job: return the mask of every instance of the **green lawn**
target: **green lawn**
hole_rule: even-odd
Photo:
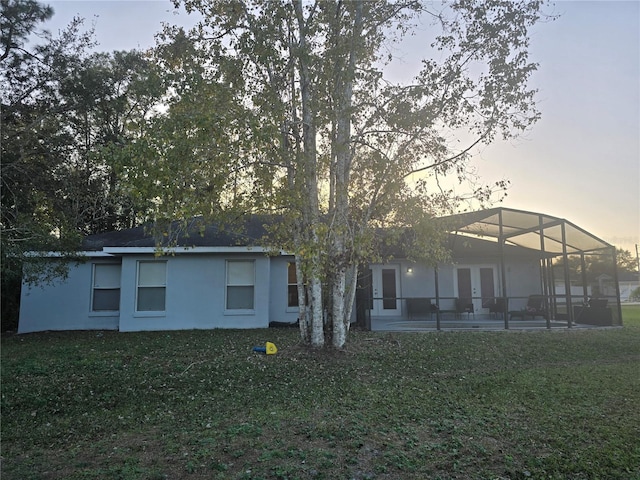
[[[640,479],[640,306],[624,308],[625,327],[620,329],[524,332],[449,332],[414,334],[353,332],[346,350],[329,354],[300,348],[295,331],[272,330],[129,333],[99,332],[35,334],[2,338],[2,479],[438,479]],[[280,350],[274,357],[252,353],[253,345],[274,341]]]
[[[626,326],[635,326],[640,327],[640,304],[633,305],[622,305],[622,310],[623,324]]]

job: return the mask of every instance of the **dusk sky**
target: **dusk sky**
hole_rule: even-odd
[[[543,117],[531,130],[515,141],[494,144],[481,150],[472,162],[483,182],[507,179],[512,183],[502,206],[544,213],[567,219],[606,241],[635,253],[635,244],[640,243],[640,1],[628,1],[559,1],[545,11],[561,15],[556,21],[537,24],[531,34],[531,59],[541,64],[532,81],[532,86],[539,89],[538,104]],[[55,10],[54,18],[44,26],[54,33],[65,26],[75,14],[85,18],[87,26],[94,22],[99,51],[145,49],[154,45],[154,34],[160,30],[162,22],[185,24],[194,23],[184,13],[176,14],[170,0],[128,1],[85,1],[47,1]],[[394,64],[394,71],[406,72],[408,78],[415,73],[424,42],[419,29],[418,34],[397,48],[402,60]]]

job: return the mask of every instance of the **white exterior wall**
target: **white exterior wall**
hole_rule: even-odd
[[[186,254],[155,258],[151,255],[124,255],[121,259],[117,257],[92,259],[82,264],[70,266],[68,278],[51,285],[30,287],[23,284],[18,332],[23,333],[51,330],[102,330],[139,331],[192,329],[235,328],[268,328],[272,308],[270,298],[283,297],[283,313],[286,306],[286,263],[280,294],[270,287],[270,258],[262,254],[214,253],[210,254]],[[166,261],[165,312],[136,312],[137,276],[138,261]],[[251,260],[255,262],[254,305],[253,310],[225,310],[227,260]],[[91,304],[94,263],[121,262],[120,303],[120,312],[91,312]]]
[[[138,262],[151,260],[149,256],[128,256],[123,258],[120,315],[120,331],[131,331],[234,328],[242,329],[251,328],[267,328],[269,321],[269,258],[263,255],[186,254],[173,257],[159,257],[157,261],[167,261],[165,312],[136,312],[137,266]],[[225,310],[226,280],[226,260],[255,260],[254,309],[250,311]]]
[[[431,298],[431,302],[435,305],[435,278],[433,268],[427,266],[406,261],[399,261],[400,269],[400,292],[397,294],[403,298],[402,305],[402,311],[403,315],[408,315],[406,303],[406,298]],[[410,273],[408,269],[412,270]]]
[[[543,294],[542,290],[540,276],[540,266],[538,260],[508,260],[505,264],[507,284],[507,295],[509,298],[508,310],[519,310],[525,307],[527,303],[528,296],[535,294]],[[522,297],[520,298],[511,298],[513,297]]]
[[[418,264],[411,263],[404,261],[400,263],[400,279],[402,294],[402,298],[430,298],[435,299],[435,276],[433,268]],[[411,268],[411,272],[407,271]]]
[[[440,303],[440,310],[451,310],[455,308],[455,300],[452,298],[455,297],[454,272],[454,266],[450,265],[440,265],[438,269],[438,276]]]
[[[117,313],[109,312],[91,312],[92,279],[93,263],[100,260],[91,260],[84,263],[70,266],[67,278],[58,280],[52,285],[30,286],[26,284],[22,285],[18,333],[27,333],[39,331],[56,330],[117,330],[119,319]]]

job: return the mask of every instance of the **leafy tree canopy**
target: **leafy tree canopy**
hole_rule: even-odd
[[[135,225],[148,209],[146,199],[137,199],[123,188],[117,156],[112,154],[137,138],[140,119],[147,118],[163,92],[159,75],[141,52],[90,53],[94,44],[92,31],[83,31],[83,20],[76,18],[56,37],[41,28],[54,12],[51,8],[31,0],[3,0],[1,4],[0,89],[2,136],[0,144],[2,165],[1,216],[3,320],[16,317],[21,277],[28,282],[50,282],[66,274],[65,262],[53,262],[28,255],[33,251],[57,251],[71,258],[77,249],[82,235]]]
[[[469,180],[468,161],[476,145],[518,135],[540,117],[528,82],[537,65],[528,59],[529,28],[540,19],[541,0],[459,0],[438,4],[416,1],[304,1],[294,0],[227,1],[175,0],[189,11],[201,13],[203,20],[192,32],[169,26],[161,36],[156,58],[171,83],[166,112],[154,121],[144,141],[134,146],[134,161],[124,170],[135,189],[154,201],[156,218],[166,220],[198,214],[228,218],[251,212],[278,213],[283,219],[271,237],[295,254],[298,271],[302,339],[318,347],[330,339],[338,348],[344,344],[352,308],[358,264],[376,257],[377,227],[417,227],[416,254],[434,263],[447,257],[438,240],[441,233],[431,220],[434,215],[457,207],[464,199],[442,180],[451,174],[460,181]],[[425,57],[417,76],[401,84],[384,78],[392,45],[411,31],[418,18],[431,18],[435,41],[424,47]],[[483,203],[505,183],[473,187],[470,197]]]

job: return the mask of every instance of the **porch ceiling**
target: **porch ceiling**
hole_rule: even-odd
[[[544,252],[548,254],[563,255],[563,243],[566,244],[566,250],[568,254],[594,252],[598,250],[613,248],[611,245],[572,223],[567,220],[539,213],[504,208],[500,207],[481,211],[458,214],[442,218],[452,233],[489,240],[497,242],[504,238],[505,245],[511,245]]]

